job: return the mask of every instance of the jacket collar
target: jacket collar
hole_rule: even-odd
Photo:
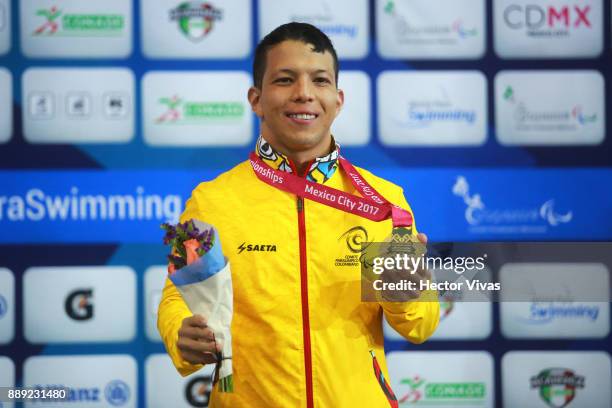
[[[307,174],[307,180],[319,183],[323,183],[329,179],[334,173],[338,166],[339,146],[332,137],[334,148],[332,152],[325,156],[316,158],[312,163]],[[260,135],[256,144],[256,154],[267,164],[272,168],[290,173],[294,173],[293,169],[293,165],[288,157],[273,149],[271,145]]]

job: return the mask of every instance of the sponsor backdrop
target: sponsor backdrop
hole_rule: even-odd
[[[309,22],[323,29],[335,42],[341,60],[340,87],[345,90],[346,106],[332,129],[347,158],[402,186],[422,229],[434,241],[612,241],[612,99],[611,5],[609,0],[154,0],[0,0],[0,386],[61,384],[70,387],[70,406],[205,407],[211,391],[209,367],[184,379],[178,376],[165,353],[155,323],[165,272],[160,222],[176,221],[192,188],[247,158],[259,131],[246,99],[254,45],[269,29],[291,20]],[[610,303],[579,301],[572,295],[572,280],[588,279],[594,290],[609,288],[609,270],[603,265],[574,263],[507,264],[500,273],[508,283],[518,279],[549,288],[525,303],[469,303],[443,299],[440,330],[425,345],[410,345],[385,325],[391,383],[402,406],[453,407],[610,407]],[[548,286],[545,277],[553,269],[563,280]]]

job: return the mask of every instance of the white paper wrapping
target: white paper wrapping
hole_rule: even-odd
[[[199,282],[183,285],[177,285],[177,288],[189,308],[193,314],[199,314],[207,318],[207,325],[212,330],[215,335],[215,340],[222,345],[222,352],[223,358],[219,373],[219,380],[232,374],[232,346],[230,329],[233,311],[233,293],[230,264],[228,262],[224,268],[205,280]]]

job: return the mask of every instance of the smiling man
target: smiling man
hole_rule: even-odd
[[[261,124],[261,134],[249,159],[209,182],[201,183],[194,191],[180,220],[200,219],[216,226],[226,256],[231,265],[234,294],[234,313],[232,323],[234,392],[229,393],[213,391],[210,407],[396,407],[398,403],[389,385],[384,352],[382,316],[400,333],[413,343],[424,342],[435,330],[439,317],[438,302],[419,301],[419,292],[412,293],[413,302],[365,302],[361,301],[360,243],[383,241],[397,228],[417,236],[412,214],[400,187],[353,166],[341,156],[329,129],[345,102],[343,92],[337,88],[338,64],[336,53],[328,37],[311,24],[291,23],[279,27],[265,37],[256,49],[253,67],[254,86],[248,90],[248,99]],[[167,280],[158,314],[158,326],[169,355],[180,373],[187,375],[214,361],[215,352],[222,348],[214,340],[214,334],[206,325],[206,316],[193,316],[172,283]]]

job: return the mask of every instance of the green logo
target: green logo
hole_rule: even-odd
[[[401,405],[410,406],[416,406],[420,405],[425,406],[433,404],[438,405],[445,405],[451,407],[468,404],[480,405],[485,403],[486,393],[486,385],[482,382],[429,382],[417,375],[412,378],[408,378],[400,380],[400,385],[407,385],[409,390],[402,395],[398,400]]]
[[[225,101],[211,102],[185,101],[177,95],[170,97],[164,97],[159,99],[159,103],[165,106],[166,110],[159,116],[155,119],[155,123],[177,124],[194,124],[199,122],[222,121],[233,121],[241,119],[245,113],[245,108],[243,102]]]
[[[564,368],[549,368],[541,371],[538,375],[534,376],[530,379],[531,388],[539,388],[539,394],[542,400],[549,406],[553,408],[562,408],[567,406],[575,398],[577,389],[581,389],[585,387],[585,377],[575,374],[572,370]]]
[[[210,33],[214,26],[214,22],[222,19],[222,11],[209,3],[198,1],[192,1],[190,2],[184,2],[180,4],[175,8],[170,11],[170,20],[177,22],[180,30],[186,37],[195,42],[202,40],[206,36]]]
[[[511,86],[507,86],[503,94],[503,99],[510,102],[514,102],[514,91],[512,87]]]
[[[32,33],[37,36],[45,35],[52,36],[68,36],[85,37],[116,36],[121,35],[125,27],[125,16],[117,14],[65,14],[55,6],[48,9],[39,9],[35,15],[43,18],[46,20]]]

